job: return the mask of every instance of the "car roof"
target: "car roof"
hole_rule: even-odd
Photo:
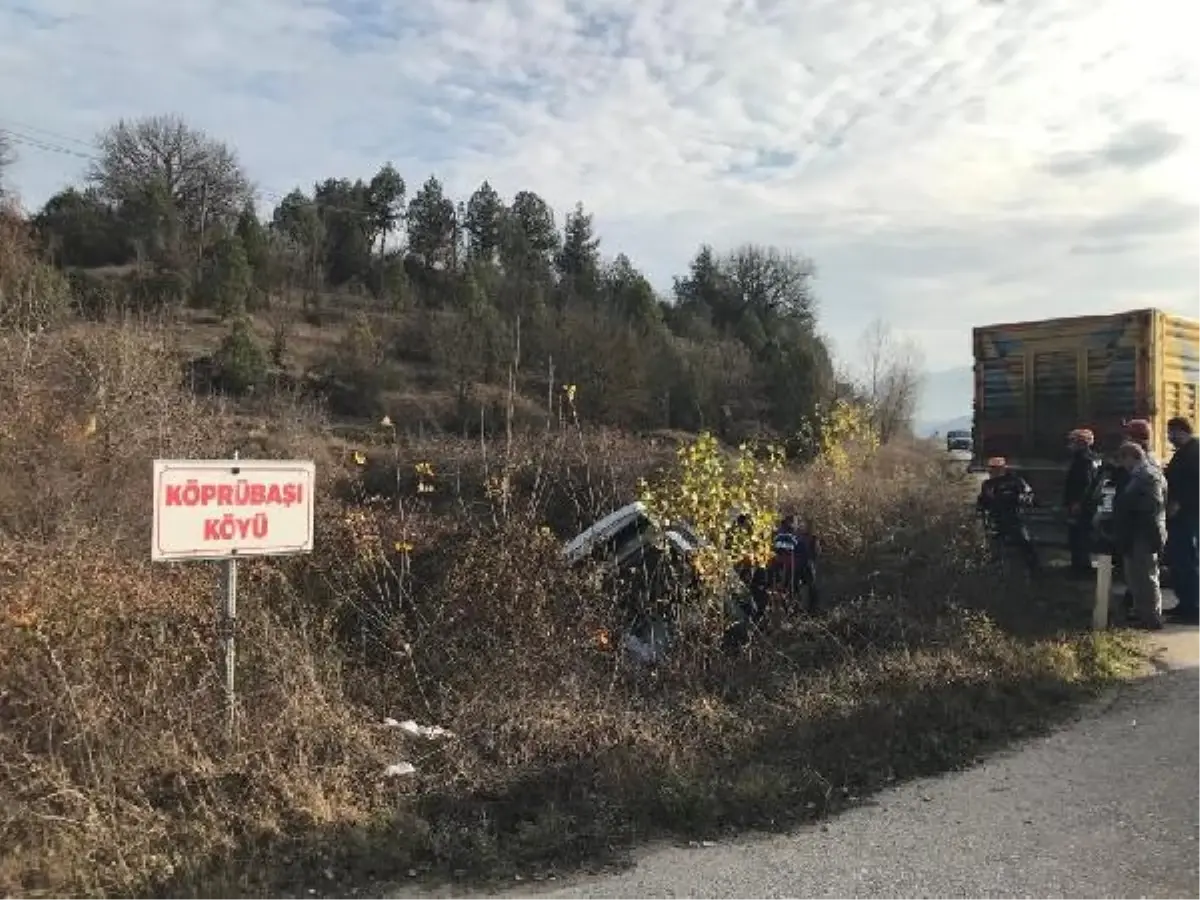
[[[598,520],[566,544],[562,552],[568,561],[572,562],[586,554],[591,547],[611,537],[639,518],[650,519],[646,505],[640,501],[635,501]]]

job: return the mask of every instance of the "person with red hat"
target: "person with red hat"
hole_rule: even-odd
[[[1145,458],[1147,463],[1161,470],[1161,465],[1153,453],[1150,446],[1152,439],[1152,431],[1150,423],[1144,419],[1137,418],[1128,420],[1124,423],[1124,429],[1127,439],[1141,446],[1145,454]]]
[[[995,537],[1008,545],[1019,549],[1031,574],[1036,573],[1039,567],[1039,557],[1028,528],[1021,516],[1022,510],[1034,503],[1033,491],[1024,478],[1010,469],[1006,457],[991,457],[987,462],[989,477],[982,483],[976,504],[977,511],[984,516]]]
[[[1150,448],[1152,434],[1149,422],[1144,419],[1134,419],[1123,422],[1123,441],[1134,443],[1142,448],[1146,464],[1161,471],[1162,467]],[[1114,490],[1118,494],[1128,481],[1130,476],[1128,471],[1118,463],[1109,465],[1108,477]]]
[[[1101,468],[1100,458],[1092,450],[1095,440],[1094,433],[1088,428],[1076,428],[1067,435],[1067,442],[1071,457],[1064,486],[1063,505],[1067,519],[1067,534],[1071,557],[1071,574],[1090,578],[1093,573],[1090,556],[1093,508],[1091,500],[1095,492],[1095,483]]]

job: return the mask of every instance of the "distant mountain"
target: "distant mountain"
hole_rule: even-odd
[[[918,437],[931,437],[937,435],[944,437],[949,430],[970,430],[972,426],[972,417],[968,415],[940,421],[918,420],[915,424],[915,430]]]
[[[943,434],[948,430],[956,428],[970,428],[974,385],[973,367],[963,366],[925,374],[921,399],[918,404],[915,427],[918,434],[927,436],[937,432]]]

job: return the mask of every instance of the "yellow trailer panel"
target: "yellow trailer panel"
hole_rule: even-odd
[[[1066,433],[1077,427],[1090,427],[1096,434],[1099,451],[1109,453],[1121,443],[1124,420],[1143,417],[1152,423],[1153,451],[1163,460],[1169,458],[1165,421],[1180,414],[1197,421],[1197,382],[1200,377],[1200,322],[1147,308],[1113,315],[1085,316],[993,325],[974,329],[975,375],[975,440],[978,457],[1005,455],[1021,470],[1056,468],[1064,463]]]
[[[1200,378],[1200,321],[1175,315],[1161,314],[1156,319],[1155,348],[1152,354],[1155,361],[1155,398],[1153,407],[1156,421],[1162,424],[1158,431],[1165,432],[1165,422],[1174,417],[1186,417],[1197,427],[1197,383]],[[1164,445],[1162,455],[1164,460],[1172,450]],[[1165,441],[1165,433],[1160,439]]]
[[[1173,451],[1166,439],[1166,420],[1181,414],[1197,423],[1197,382],[1200,378],[1200,322],[1148,308],[1112,315],[1085,316],[992,325],[974,329],[975,381],[974,445],[977,460],[1003,455],[1031,483],[1044,514],[1035,517],[1046,534],[1039,538],[1051,544],[1062,540],[1061,526],[1051,512],[1060,502],[1067,461],[1066,435],[1072,428],[1089,427],[1096,433],[1098,451],[1109,457],[1124,438],[1123,422],[1136,417],[1150,421],[1153,453],[1165,463]]]

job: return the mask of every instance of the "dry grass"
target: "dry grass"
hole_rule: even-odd
[[[981,555],[964,496],[920,449],[893,449],[844,480],[817,468],[792,475],[788,500],[813,519],[826,541],[828,581],[839,605],[824,619],[780,622],[737,657],[698,651],[681,655],[652,677],[596,646],[594,632],[614,623],[614,603],[580,574],[563,570],[544,523],[562,535],[628,499],[637,478],[669,459],[670,439],[651,444],[570,424],[496,443],[398,437],[382,428],[337,436],[304,407],[282,401],[254,420],[180,391],[176,356],[160,332],[91,328],[0,345],[0,709],[0,891],[11,894],[195,896],[368,891],[410,876],[485,879],[595,864],[646,838],[785,825],[834,810],[891,781],[960,766],[1020,732],[1044,727],[1100,685],[1123,674],[1132,651],[1118,637],[1083,634],[1088,615],[1056,583],[1030,595],[999,584]],[[215,644],[215,571],[204,564],[151,566],[147,561],[149,464],[154,456],[224,456],[235,445],[250,455],[315,457],[321,482],[317,550],[310,558],[242,564],[239,730],[235,747],[223,740]],[[385,716],[443,724],[457,735],[445,744],[413,743],[379,724]],[[400,760],[414,763],[416,776],[389,781],[382,770]],[[435,492],[418,492],[417,462],[433,464]]]

